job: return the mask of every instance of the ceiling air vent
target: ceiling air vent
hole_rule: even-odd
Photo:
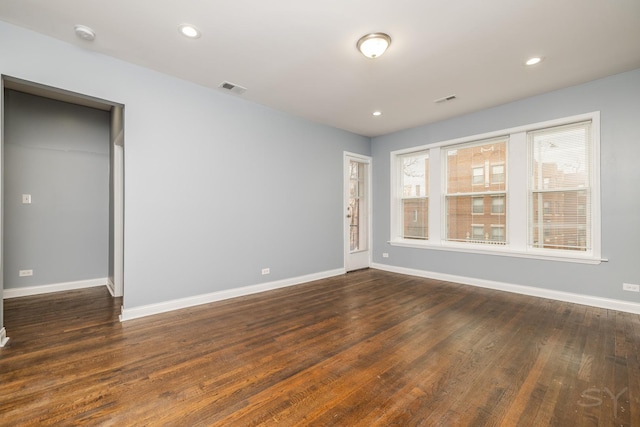
[[[235,94],[240,95],[244,93],[247,89],[241,86],[228,82],[224,81],[218,86],[223,89],[231,92]]]
[[[450,95],[448,96],[434,100],[434,103],[441,103],[449,101],[456,99],[456,95]]]

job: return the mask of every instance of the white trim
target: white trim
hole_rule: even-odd
[[[107,280],[106,286],[108,290],[112,297],[116,297],[115,292],[114,284],[110,278]]]
[[[413,241],[409,239],[389,241],[387,243],[393,246],[446,251],[487,255],[492,255],[521,258],[535,259],[596,265],[602,262],[608,262],[608,258],[594,258],[590,256],[581,257],[576,254],[570,254],[570,256],[565,256],[561,253],[555,254],[550,254],[546,251],[541,250],[517,251],[505,248],[505,244],[477,244],[473,243],[449,241],[438,244],[433,244],[429,241]]]
[[[600,111],[592,113],[591,131],[592,155],[590,168],[592,168],[591,197],[592,201],[591,218],[591,233],[592,251],[596,257],[601,256],[602,242],[601,219],[602,204],[601,203],[601,164],[600,155],[601,151],[600,118]]]
[[[5,288],[3,296],[5,299],[43,294],[94,287],[101,286],[108,286],[108,278],[99,278],[97,279],[93,279],[70,282],[65,282],[53,284],[27,287],[13,288]]]
[[[526,163],[528,152],[528,146],[526,132],[510,134],[508,151],[506,176],[505,178],[508,183],[510,191],[506,201],[507,217],[505,239],[512,252],[525,253],[528,249],[527,245],[528,237],[528,193],[527,189],[529,177],[528,173],[512,173],[513,170],[517,171],[519,167],[518,164]]]
[[[113,173],[114,185],[114,254],[114,278],[113,295],[119,297],[123,296],[124,292],[124,194],[124,149],[122,145],[113,143],[112,147],[114,151],[114,169]],[[123,136],[122,128],[115,142],[122,142]]]
[[[640,314],[640,303],[631,302],[619,300],[579,294],[514,284],[447,274],[393,266],[383,264],[373,263],[371,267],[380,270],[420,277],[457,283],[496,290],[531,296],[579,304],[637,314]]]
[[[1,329],[0,327],[0,347],[4,347],[9,340],[9,337],[6,336],[6,330],[3,326]]]
[[[443,191],[442,191],[445,180],[444,175],[444,168],[442,162],[438,160],[434,162],[431,161],[431,156],[437,159],[442,159],[442,151],[440,147],[436,147],[430,150],[429,175],[429,193],[428,228],[429,244],[436,245],[441,243],[442,235],[441,231],[445,228],[446,217],[442,213],[441,207],[444,200]]]
[[[287,279],[254,285],[220,291],[183,298],[152,304],[130,308],[123,308],[120,317],[121,322],[138,318],[209,303],[277,289],[297,285],[304,283],[345,274],[345,268],[331,270]]]

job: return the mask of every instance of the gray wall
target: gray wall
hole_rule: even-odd
[[[342,164],[344,150],[365,154],[370,154],[370,139],[294,117],[244,100],[70,45],[0,21],[0,73],[112,101],[125,105],[125,239],[124,306],[129,308],[232,288],[343,268]],[[270,276],[260,276],[263,266],[271,269]]]
[[[109,113],[13,91],[8,89],[5,93],[4,168],[4,289],[15,288],[103,278],[107,278],[109,197],[108,190],[109,164]],[[18,272],[24,269],[34,269],[34,275],[30,277],[19,277]],[[32,204],[22,204],[21,194],[32,194]]]
[[[593,296],[640,302],[640,294],[622,291],[622,283],[640,283],[640,161],[640,69],[553,92],[433,124],[374,138],[372,142],[374,177],[374,262],[394,266],[549,289]],[[602,215],[602,256],[610,261],[599,265],[591,265],[450,252],[389,246],[390,236],[390,151],[453,139],[532,123],[601,110],[601,193]],[[382,258],[382,252],[389,252],[389,258]]]

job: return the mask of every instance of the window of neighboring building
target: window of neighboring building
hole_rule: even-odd
[[[501,183],[505,182],[505,168],[503,164],[499,164],[501,165],[493,165],[491,168],[491,181],[494,183]]]
[[[481,241],[485,240],[484,227],[483,225],[472,225],[471,227],[472,231],[471,238],[476,241]]]
[[[505,240],[505,228],[499,225],[495,225],[491,227],[491,240],[495,242],[504,242]]]
[[[485,173],[479,175],[478,170],[489,170],[491,162],[506,165],[506,148],[508,138],[499,138],[446,148],[445,210],[444,214],[447,226],[445,240],[463,242],[468,241],[466,236],[472,227],[472,240],[488,240],[484,238],[479,239],[476,233],[476,227],[471,226],[471,216],[484,211],[484,201],[486,196],[491,196],[491,212],[504,214],[504,199],[506,195],[506,183],[490,183],[483,180],[484,186],[468,185],[469,179],[464,177],[473,177],[472,183],[477,185],[476,176],[486,177]],[[487,218],[488,225],[505,225],[505,217],[498,218]],[[482,168],[472,166],[478,164],[485,164]]]
[[[472,213],[475,214],[483,214],[484,212],[484,197],[472,197]]]
[[[392,177],[391,244],[395,245],[466,252],[492,253],[502,255],[593,263],[601,262],[600,207],[599,112],[550,121],[392,152]]]
[[[491,199],[491,213],[494,214],[504,214],[505,212],[505,200],[504,196],[493,196]]]
[[[401,187],[403,188],[403,194],[401,199],[402,233],[403,238],[410,239],[420,239],[424,240],[428,239],[428,189],[429,167],[429,155],[425,150],[420,152],[412,153],[400,157],[398,161],[400,172]]]
[[[475,186],[476,185],[484,184],[484,166],[480,167],[474,167],[472,170],[472,182]]]
[[[591,247],[591,236],[581,231],[591,229],[592,168],[590,159],[591,145],[591,122],[583,122],[528,132],[531,172],[529,191],[530,207],[529,218],[529,245],[535,248],[556,249],[576,251],[588,251]],[[543,214],[550,214],[552,204],[556,209],[552,218],[543,219]],[[548,230],[552,231],[553,239],[545,239]]]

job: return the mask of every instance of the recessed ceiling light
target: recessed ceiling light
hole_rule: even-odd
[[[74,31],[77,37],[87,41],[93,41],[95,38],[95,32],[90,28],[86,26],[82,25],[77,25],[74,27]]]
[[[529,66],[538,64],[539,63],[543,60],[542,59],[541,57],[532,57],[525,62],[525,64]]]
[[[374,111],[372,114],[372,115],[377,117],[382,115],[382,112],[380,111]]]
[[[201,34],[199,30],[193,26],[189,24],[180,24],[179,29],[180,33],[187,37],[192,38],[198,38],[202,35]]]
[[[372,33],[364,36],[359,39],[357,43],[357,47],[363,55],[367,57],[372,59],[381,56],[391,44],[391,37],[384,33]]]

